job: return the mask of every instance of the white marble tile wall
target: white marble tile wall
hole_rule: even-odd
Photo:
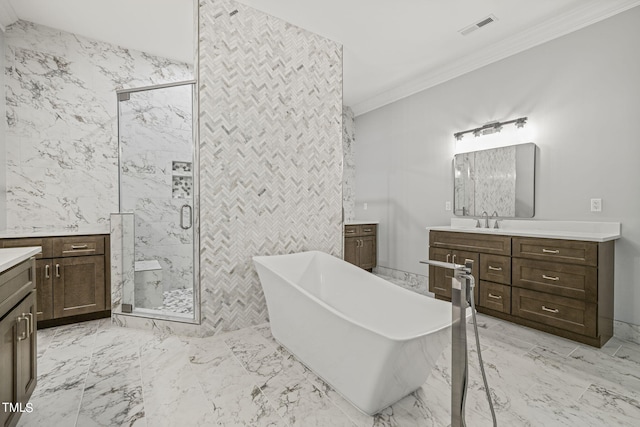
[[[342,122],[343,134],[342,138],[343,148],[343,181],[342,185],[343,193],[343,200],[344,222],[355,220],[355,179],[356,175],[355,154],[355,119],[353,111],[347,106],[343,106],[342,115]]]
[[[179,86],[132,93],[129,100],[120,102],[121,182],[121,211],[135,212],[135,261],[158,261],[162,268],[162,284],[164,291],[193,288],[193,228],[185,230],[180,227],[181,207],[186,204],[193,207],[193,197],[179,197],[173,190],[174,162],[193,163],[193,146],[192,85]]]
[[[5,36],[5,49],[7,172],[7,229],[29,229],[34,226],[60,227],[108,224],[110,213],[118,210],[117,104],[115,89],[126,88],[193,79],[193,74],[190,66],[24,21],[18,21],[8,27]]]

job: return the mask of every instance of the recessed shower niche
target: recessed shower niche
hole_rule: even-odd
[[[193,191],[192,162],[186,162],[172,161],[172,196],[174,199],[181,198],[187,198],[192,197]]]
[[[183,82],[122,91],[118,91],[120,189],[119,194],[121,215],[127,214],[128,227],[123,227],[121,234],[123,253],[131,253],[129,257],[122,257],[122,313],[194,322],[197,318],[197,258],[195,254],[197,235],[195,231],[197,191],[194,185],[194,159],[196,155],[193,128],[193,108],[194,82]]]

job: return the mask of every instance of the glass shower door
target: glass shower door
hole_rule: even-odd
[[[125,282],[123,293],[123,312],[131,310],[135,314],[194,319],[196,272],[194,267],[196,234],[194,170],[193,100],[194,86],[193,82],[174,85],[165,85],[118,92],[120,193],[120,212],[133,214],[133,236],[123,237],[133,239],[134,267],[133,281]]]

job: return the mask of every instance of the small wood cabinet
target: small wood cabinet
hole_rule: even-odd
[[[477,284],[475,294],[477,311],[591,345],[601,347],[613,334],[613,285],[614,241],[598,242],[440,231],[430,231],[429,259],[462,264],[470,259],[475,267],[472,272]],[[429,266],[429,289],[440,299],[451,300],[451,275],[450,270]]]
[[[109,235],[88,235],[86,236],[65,236],[55,237],[2,239],[1,246],[7,248],[11,247],[42,246],[42,253],[36,255],[37,317],[40,326],[51,326],[62,323],[67,323],[77,320],[83,320],[79,316],[108,317],[110,313],[110,290],[109,267]]]
[[[35,327],[36,317],[36,293],[34,280],[35,270],[35,261],[31,259],[18,264],[0,275],[0,373],[0,402],[4,403],[0,410],[0,426],[15,426],[21,413],[25,408],[36,385],[37,377],[37,344]]]
[[[360,225],[345,225],[344,232],[344,260],[362,268],[371,271],[377,264],[377,224],[362,224]]]

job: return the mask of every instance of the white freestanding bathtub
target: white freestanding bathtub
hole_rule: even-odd
[[[253,257],[266,298],[272,334],[277,341],[345,398],[366,414],[373,415],[419,388],[427,379],[435,363],[450,340],[451,304],[403,289],[344,261],[322,252],[313,251],[286,255]]]

